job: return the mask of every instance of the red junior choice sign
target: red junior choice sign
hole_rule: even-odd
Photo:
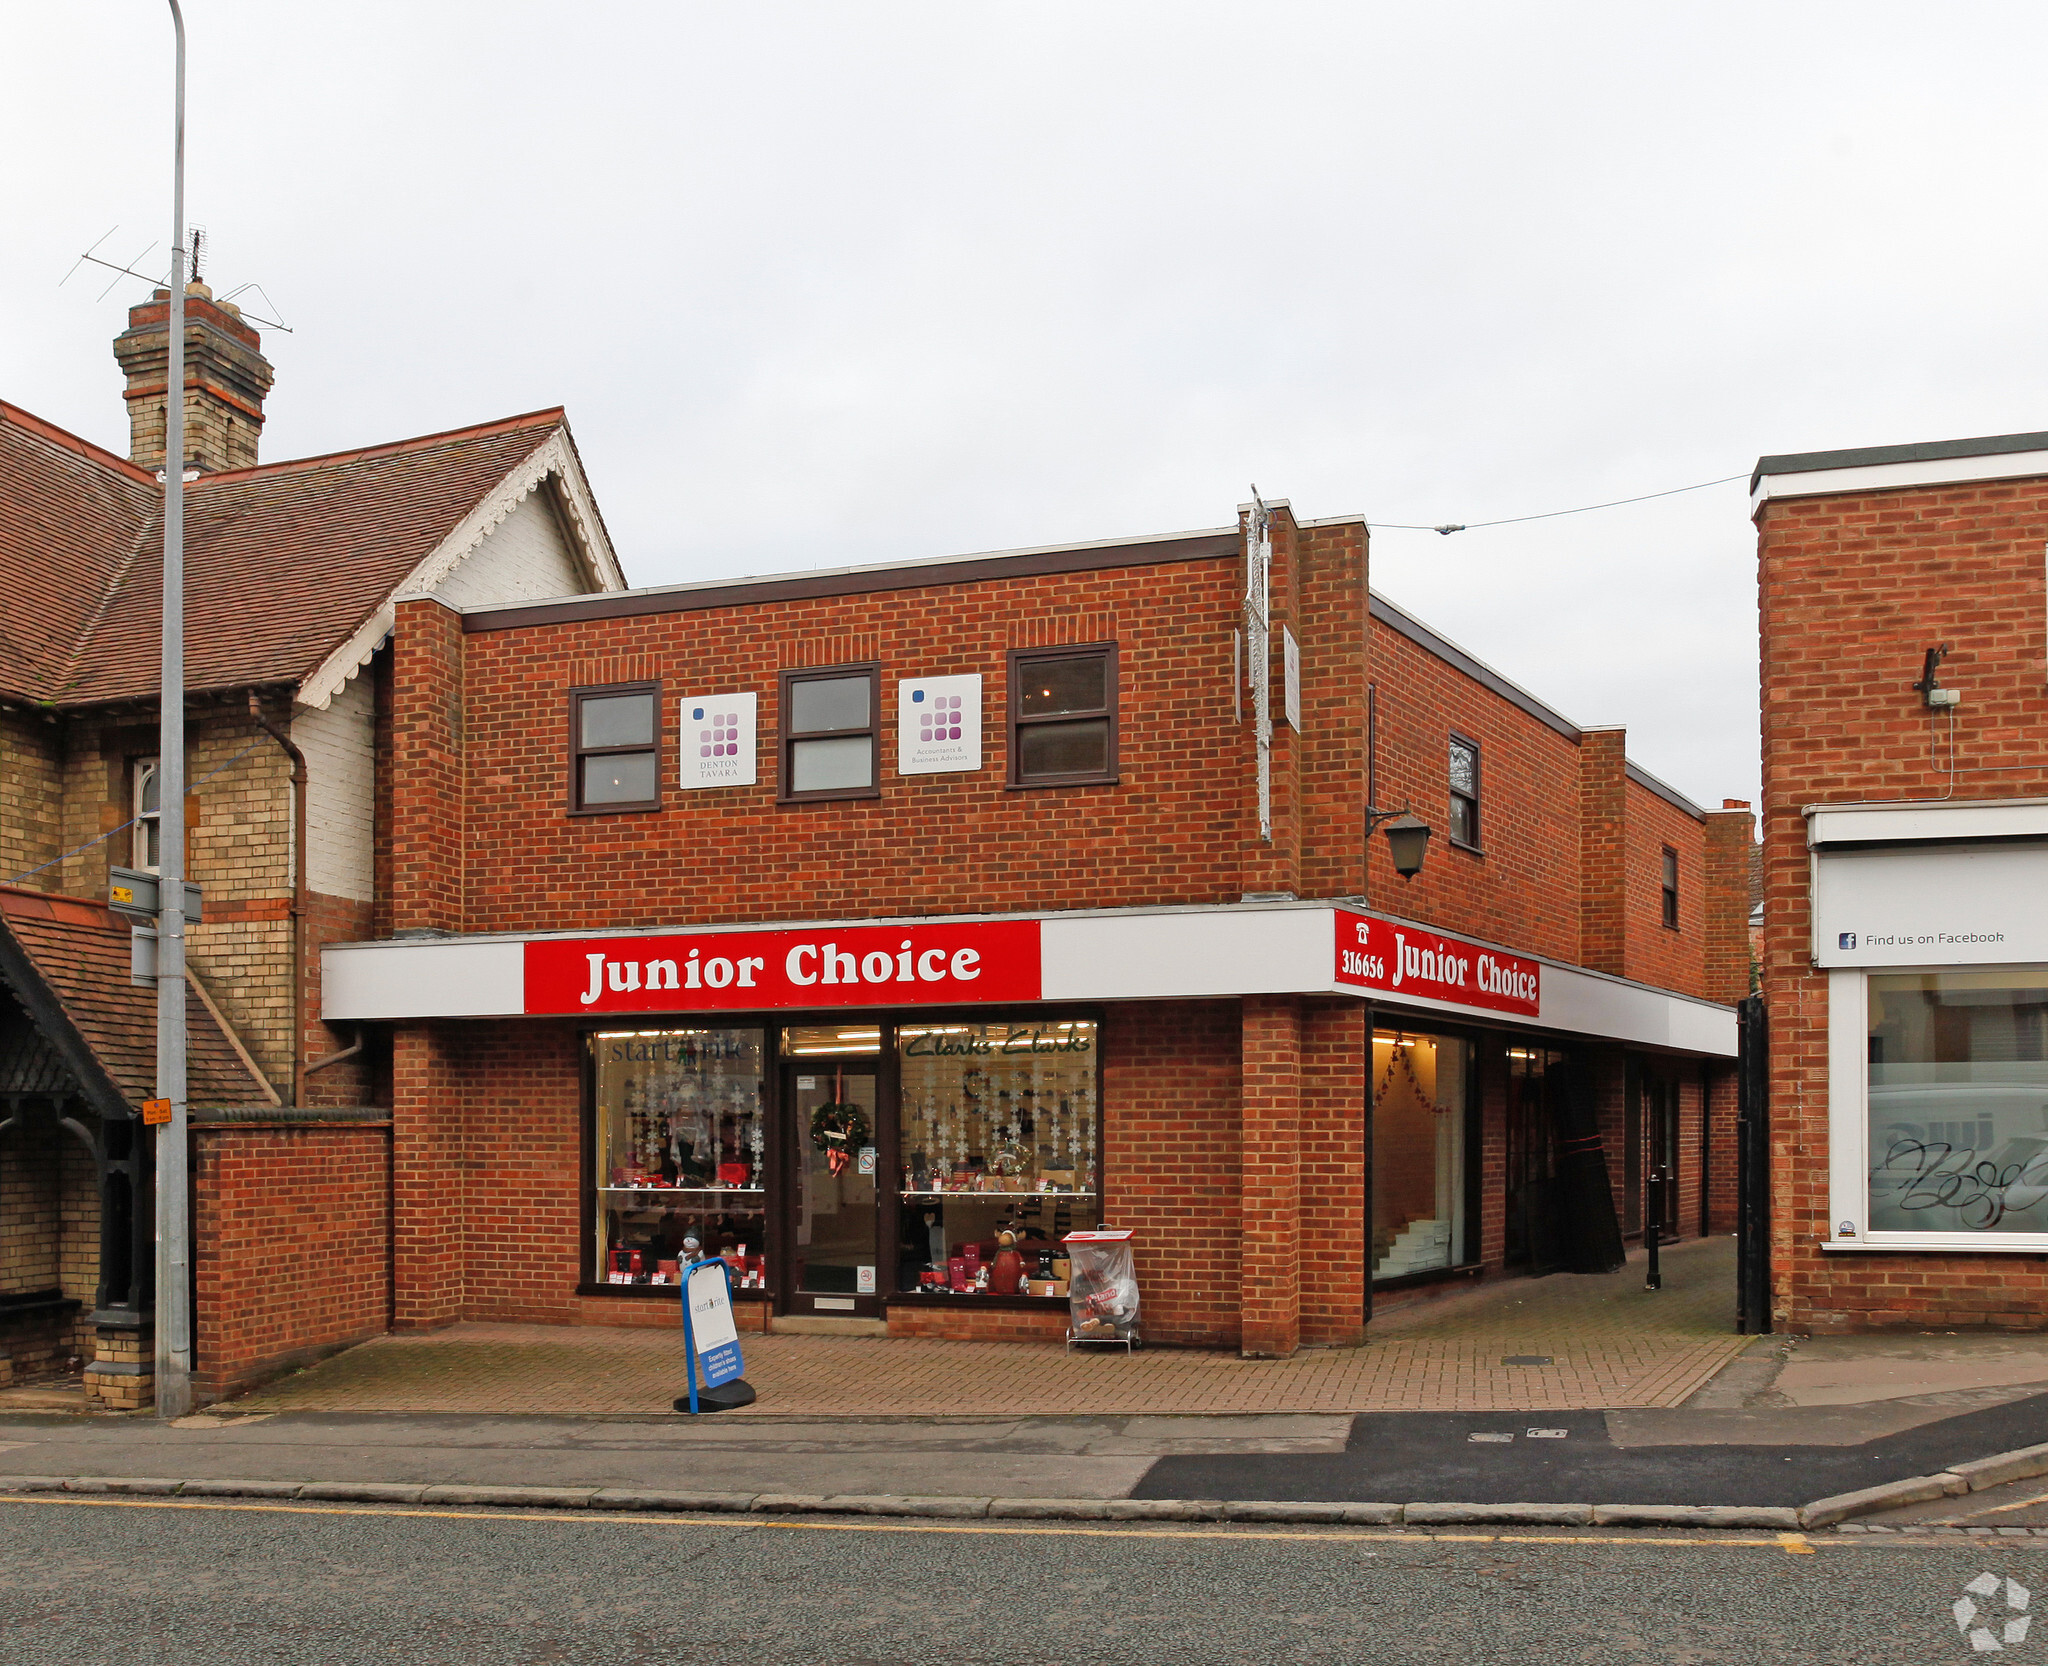
[[[1399,925],[1339,910],[1336,915],[1336,981],[1341,984],[1533,1017],[1540,1016],[1540,963],[1405,925]]]
[[[1041,989],[1040,925],[1036,920],[876,927],[845,927],[535,941],[525,944],[525,1013],[548,1014],[744,1010],[1038,1000]]]

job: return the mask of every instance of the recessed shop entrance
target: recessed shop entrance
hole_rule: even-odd
[[[812,1026],[782,1031],[781,1096],[794,1181],[786,1227],[789,1243],[778,1309],[794,1315],[879,1317],[883,1290],[878,1087],[880,1032],[876,1026]]]

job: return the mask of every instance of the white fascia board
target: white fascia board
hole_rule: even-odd
[[[2048,451],[1902,461],[1762,476],[1751,496],[1751,518],[1772,498],[1857,494],[1875,491],[2048,475]]]
[[[1727,1058],[1738,1053],[1738,1020],[1733,1008],[1545,961],[1542,974],[1541,1027],[1574,1034]]]
[[[1323,906],[1208,910],[1136,918],[1113,915],[1044,918],[1041,939],[1043,1000],[1107,1000],[1185,998],[1334,991],[1334,911]]]
[[[1728,1007],[1542,959],[1541,1016],[1531,1019],[1441,1001],[1339,988],[1335,980],[1335,908],[1317,903],[896,919],[800,922],[778,921],[699,927],[658,927],[611,931],[548,931],[476,938],[416,939],[337,945],[323,949],[323,1018],[331,1022],[370,1019],[515,1017],[524,1010],[524,944],[563,937],[612,940],[718,932],[1037,918],[1041,921],[1041,1000],[1051,1002],[1233,998],[1261,994],[1331,995],[1456,1019],[1553,1031],[1715,1057],[1736,1056],[1736,1015]]]
[[[322,950],[322,1018],[327,1022],[434,1017],[520,1017],[525,1006],[525,957],[523,941],[511,938],[484,939],[415,939],[328,947]]]
[[[1993,801],[1934,801],[1844,805],[1807,806],[1808,842],[1811,847],[1859,843],[1985,838],[2048,838],[2048,798]]]

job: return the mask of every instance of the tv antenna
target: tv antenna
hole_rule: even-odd
[[[116,274],[96,299],[103,300],[125,276],[147,283],[154,288],[165,288],[170,281],[168,272],[159,278],[137,268],[158,245],[153,241],[126,264],[101,258],[96,251],[119,231],[117,224],[81,254],[59,284],[60,288],[83,264],[91,263]],[[207,239],[203,227],[193,226],[190,235],[192,281],[201,281],[201,264]],[[272,314],[279,310],[259,283],[249,282],[240,285],[218,299],[223,303],[233,302],[236,297],[253,291]],[[260,315],[243,306],[241,314],[252,322],[289,333],[296,333],[278,317]]]

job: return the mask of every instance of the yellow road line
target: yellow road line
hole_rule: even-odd
[[[1778,1548],[1789,1554],[1811,1555],[1821,1546],[1938,1544],[1946,1541],[1900,1538],[1811,1540],[1799,1533],[1780,1533],[1765,1537],[1684,1538],[1641,1535],[1623,1528],[1626,1537],[1556,1533],[1499,1533],[1333,1529],[1309,1523],[1294,1531],[1213,1526],[1180,1528],[1133,1524],[1126,1526],[1045,1526],[985,1517],[971,1524],[892,1521],[825,1522],[767,1514],[697,1516],[604,1511],[527,1512],[439,1507],[352,1505],[343,1502],[263,1503],[216,1499],[0,1494],[0,1504],[158,1509],[560,1523],[772,1528],[786,1530],[938,1535],[985,1535],[1139,1538],[1246,1541],[1548,1544],[1714,1548]]]

